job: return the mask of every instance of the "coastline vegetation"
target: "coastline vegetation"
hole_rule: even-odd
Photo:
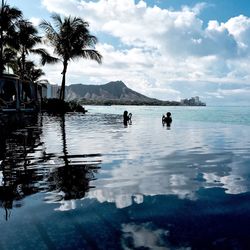
[[[162,101],[160,100],[150,101],[130,100],[99,100],[83,99],[79,102],[83,105],[102,105],[106,106],[117,105],[130,105],[143,106],[141,105],[150,106],[206,106],[206,104],[204,103],[194,104],[196,103],[184,103],[176,101]]]
[[[175,101],[162,101],[158,100],[150,101],[132,100],[107,100],[97,99],[93,100],[89,99],[83,99],[79,102],[83,105],[102,105],[106,106],[115,105],[138,105],[157,106],[180,106],[183,105],[179,102]]]
[[[45,39],[42,38],[38,29],[30,22],[24,18],[22,11],[17,8],[12,7],[3,1],[0,10],[0,78],[9,73],[17,75],[21,80],[32,81],[38,84],[40,77],[45,74],[34,61],[28,60],[28,56],[31,54],[39,55],[41,65],[62,62],[63,66],[62,75],[62,80],[59,99],[55,99],[49,102],[46,100],[43,106],[50,107],[52,102],[55,106],[53,110],[58,106],[59,112],[73,108],[71,111],[81,110],[78,103],[72,104],[72,102],[65,102],[65,95],[66,75],[69,61],[75,59],[81,58],[94,60],[101,64],[103,56],[94,48],[97,42],[97,38],[90,34],[88,22],[79,17],[62,17],[56,14],[52,15],[53,24],[45,20],[38,26],[45,32]],[[43,48],[38,48],[43,42],[54,49],[52,56]]]
[[[52,99],[43,99],[41,105],[41,110],[42,112],[46,112],[50,114],[63,114],[69,112],[75,112],[86,113],[87,111],[79,102],[75,101],[66,101],[54,98],[50,98]]]

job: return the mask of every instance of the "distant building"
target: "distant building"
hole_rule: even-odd
[[[60,87],[57,85],[50,85],[51,91],[50,95],[52,96],[50,97],[48,98],[58,98],[59,97]]]
[[[199,104],[200,103],[199,96],[195,96],[194,98],[194,102],[197,104]]]
[[[199,96],[194,96],[196,97],[192,97],[189,99],[182,99],[180,103],[182,104],[180,105],[189,106],[206,106],[206,104],[200,101]]]
[[[42,98],[58,98],[59,96],[60,87],[57,85],[51,84],[46,80],[42,80],[38,82],[41,84],[42,84]]]

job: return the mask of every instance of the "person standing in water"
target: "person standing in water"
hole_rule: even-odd
[[[172,122],[171,112],[167,112],[165,117],[165,115],[163,115],[162,120],[163,126],[165,123],[167,127],[170,127]]]
[[[123,114],[123,122],[125,126],[127,126],[129,121],[129,124],[132,124],[132,119],[131,121],[132,117],[132,113],[129,113],[129,115],[127,110],[125,110]]]

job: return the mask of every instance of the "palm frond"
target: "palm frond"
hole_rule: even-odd
[[[59,59],[50,55],[45,49],[39,48],[40,49],[35,49],[31,50],[31,52],[41,56],[41,64],[44,65],[47,63],[49,64],[53,64],[58,62],[59,60]]]
[[[102,56],[98,51],[90,49],[84,49],[80,51],[82,52],[78,54],[80,55],[78,56],[74,56],[77,57],[82,57],[82,58],[94,60],[100,64],[102,63]]]
[[[88,34],[87,34],[82,37],[82,38],[84,42],[83,48],[84,47],[94,47],[95,45],[98,41],[98,40],[95,36]]]
[[[53,41],[58,35],[57,31],[56,31],[51,23],[46,21],[47,20],[43,20],[39,25],[39,27],[45,31],[46,37],[47,37],[49,41]]]
[[[45,32],[46,37],[48,42],[52,45],[54,49],[54,53],[57,54],[63,63],[64,68],[63,69],[62,87],[61,90],[60,98],[64,99],[65,85],[65,77],[67,70],[68,61],[77,58],[84,58],[94,60],[100,64],[102,61],[102,57],[100,53],[94,49],[97,39],[95,36],[91,35],[88,29],[89,25],[86,21],[79,17],[65,17],[62,19],[60,15],[56,14],[52,14],[53,24],[46,21],[44,21],[39,25]],[[56,62],[60,59],[54,58],[52,62]],[[43,64],[47,62],[47,59],[43,61]]]
[[[53,19],[55,27],[58,29],[60,29],[60,28],[63,24],[63,22],[60,15],[55,13],[53,14],[52,14],[51,18]]]

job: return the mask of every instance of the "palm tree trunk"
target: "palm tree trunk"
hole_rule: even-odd
[[[2,26],[1,24],[0,35],[0,76],[4,75],[3,74],[4,67],[3,62],[3,31]],[[3,13],[4,1],[2,0],[1,13],[1,19],[3,15]],[[2,23],[2,20],[1,21]]]
[[[23,49],[21,57],[21,79],[24,79],[25,73],[25,60],[26,62],[25,53]]]
[[[3,74],[4,69],[3,60],[3,49],[2,34],[2,30],[1,28],[0,43],[0,76],[4,75]]]
[[[68,62],[66,59],[63,64],[63,69],[62,76],[63,74],[62,81],[60,92],[60,97],[59,99],[64,101],[65,97],[65,90],[66,74],[67,70]]]
[[[60,123],[62,136],[63,148],[63,155],[64,159],[65,167],[68,167],[69,163],[68,156],[67,146],[66,139],[65,121],[65,116],[66,115],[62,114],[61,119],[61,125]]]

